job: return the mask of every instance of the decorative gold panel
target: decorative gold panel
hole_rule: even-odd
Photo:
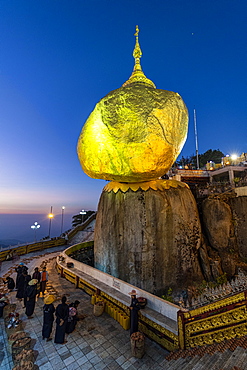
[[[179,348],[178,337],[177,335],[163,327],[139,313],[139,329],[142,331],[149,337],[155,341],[160,344],[165,348],[170,351],[172,351]],[[147,327],[149,326],[155,329],[154,331],[151,330]]]
[[[204,319],[198,320],[194,322],[188,323],[185,326],[185,330],[186,336],[190,335],[192,334],[214,329],[228,325],[233,324],[246,319],[247,315],[246,316],[247,311],[245,306],[242,306],[223,313],[221,313],[212,317],[208,317]]]
[[[212,344],[215,342],[219,343],[223,341],[224,340],[230,339],[236,337],[240,337],[246,335],[247,335],[247,326],[246,322],[240,324],[233,327],[221,328],[218,330],[214,332],[205,333],[200,335],[197,335],[193,337],[186,337],[186,348],[198,346],[200,346]]]
[[[187,319],[188,319],[195,316],[200,315],[207,312],[222,308],[223,307],[239,302],[244,301],[245,299],[245,294],[246,293],[242,292],[241,293],[228,297],[210,304],[206,305],[184,313],[184,317]]]

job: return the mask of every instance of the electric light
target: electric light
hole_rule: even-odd
[[[35,243],[36,241],[36,230],[40,228],[40,224],[39,226],[38,222],[34,222],[34,225],[31,226],[31,229],[33,229],[35,233]]]
[[[49,220],[50,218],[49,223],[49,227],[48,236],[50,239],[51,229],[51,222],[54,216],[52,212],[53,207],[51,205],[50,213],[48,215]]]
[[[32,229],[36,229],[40,228],[40,224],[39,226],[38,222],[34,222],[34,225],[31,226]]]

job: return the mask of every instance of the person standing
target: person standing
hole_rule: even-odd
[[[48,272],[46,271],[46,267],[43,267],[43,269],[41,273],[40,287],[40,291],[42,294],[43,297],[44,295],[44,293],[46,289],[46,284],[48,280]]]
[[[30,319],[31,319],[34,311],[35,305],[35,300],[37,291],[36,288],[37,283],[37,279],[33,279],[31,280],[30,280],[26,289],[26,310],[25,312],[29,320]]]
[[[129,293],[131,295],[130,314],[130,335],[138,331],[138,311],[140,310],[140,306],[138,301],[136,297],[136,292],[137,291],[133,290]]]
[[[63,296],[61,302],[62,303],[58,305],[55,311],[56,319],[56,329],[54,342],[57,343],[61,344],[65,344],[66,343],[65,338],[65,334],[67,322],[69,315],[69,308],[67,304],[66,303],[66,296]]]
[[[26,306],[26,302],[27,298],[26,292],[28,285],[28,284],[31,280],[31,275],[29,275],[27,274],[27,270],[24,269],[23,274],[25,278],[23,284],[24,289],[23,296],[24,300],[24,304],[23,308],[27,307]]]
[[[17,298],[21,301],[25,296],[25,290],[29,281],[31,280],[31,276],[27,274],[27,273],[25,269],[24,272],[19,276],[18,281],[18,285],[16,297]],[[25,298],[24,300],[24,307],[25,305]]]
[[[37,285],[37,297],[39,297],[40,293],[40,286],[41,274],[38,268],[39,267],[35,267],[34,274],[33,272],[32,279],[36,279],[38,280]]]
[[[17,271],[16,284],[16,289],[18,289],[19,281],[19,279],[23,272],[24,263],[20,262],[17,268],[15,268],[16,273]]]
[[[47,338],[46,339],[47,342],[51,340],[52,338],[49,336],[51,335],[54,318],[55,307],[54,307],[53,303],[55,300],[55,296],[53,295],[49,295],[44,299],[43,314],[43,318],[42,337],[43,339]]]

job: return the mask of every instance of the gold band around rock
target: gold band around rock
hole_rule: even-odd
[[[119,191],[120,191],[124,193],[130,190],[134,191],[135,192],[139,190],[147,191],[147,190],[151,189],[156,191],[157,190],[161,190],[161,191],[170,189],[171,188],[187,187],[188,189],[188,185],[185,183],[180,182],[175,180],[164,180],[160,179],[158,180],[154,180],[146,182],[129,183],[125,183],[115,182],[114,181],[110,182],[104,187],[103,191],[107,192],[111,192],[112,190],[115,194]]]

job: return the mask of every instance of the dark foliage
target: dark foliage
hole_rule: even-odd
[[[219,149],[215,150],[210,149],[205,152],[206,153],[200,154],[199,155],[199,167],[201,168],[205,166],[207,162],[211,161],[216,163],[220,163],[223,156],[224,157],[225,155]],[[194,155],[190,155],[192,156],[183,157],[178,161],[175,164],[176,168],[178,166],[182,166],[183,168],[187,166],[190,169],[196,169],[197,167],[196,156]]]
[[[73,216],[72,219],[72,227],[75,227],[80,224],[85,222],[94,212],[95,214],[95,211],[86,211],[86,214],[80,214],[80,213]]]

